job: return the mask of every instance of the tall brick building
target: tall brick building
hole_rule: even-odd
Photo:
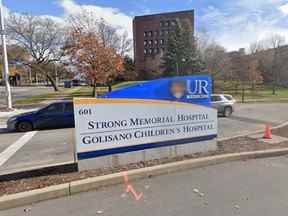
[[[167,42],[169,35],[173,30],[178,23],[182,23],[186,25],[184,26],[189,29],[194,36],[194,10],[190,10],[188,11],[184,11],[165,13],[152,15],[140,16],[135,17],[133,21],[134,47],[134,56],[136,64],[136,69],[141,78],[145,79],[149,73],[154,72],[161,71],[161,60],[165,52],[167,46]]]

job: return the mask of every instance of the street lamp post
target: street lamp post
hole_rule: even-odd
[[[177,59],[176,62],[176,70],[177,76],[180,76],[179,71],[179,64]],[[184,59],[183,57],[181,60],[182,63],[185,63],[186,61],[185,57]]]
[[[2,0],[0,0],[0,26],[2,46],[3,67],[3,78],[5,82],[6,89],[7,103],[7,107],[8,109],[12,109],[12,102],[11,89],[9,81],[9,74],[8,61],[6,43],[6,38],[4,24],[3,9]]]
[[[179,65],[177,60],[176,62],[176,71],[178,77],[179,75]]]

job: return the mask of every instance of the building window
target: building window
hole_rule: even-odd
[[[147,49],[144,49],[144,55],[148,54],[147,53]]]
[[[166,27],[170,26],[170,21],[166,21],[165,24]]]
[[[154,50],[154,54],[158,54],[159,50],[160,49],[156,48]]]
[[[154,34],[154,36],[158,36],[159,35],[159,31],[155,31]]]
[[[144,37],[147,37],[148,34],[146,33],[148,32],[144,32]]]
[[[164,36],[164,32],[165,33],[163,29],[161,32],[160,30],[160,36]]]
[[[164,25],[164,21],[160,21],[160,27],[163,27]]]
[[[169,31],[167,30],[165,30],[165,35],[168,35],[169,33]]]
[[[154,44],[157,45],[158,45],[158,40],[154,40]]]
[[[153,40],[150,40],[149,43],[150,47],[153,43]]]
[[[144,40],[144,46],[148,45],[147,44],[147,40]]]
[[[164,39],[161,39],[160,42],[161,45],[164,45]]]
[[[149,54],[152,54],[153,53],[153,49],[149,49]]]
[[[151,31],[149,31],[148,36],[151,37],[153,36],[153,32]]]
[[[174,19],[172,22],[171,20],[171,25],[174,26],[176,26],[176,22],[177,23]]]

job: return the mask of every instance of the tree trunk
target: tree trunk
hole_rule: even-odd
[[[275,95],[276,95],[276,83],[274,81],[272,89],[272,94]]]
[[[52,78],[53,77],[51,77],[48,75],[46,75],[47,78],[50,82],[54,89],[54,91],[57,91],[55,92],[59,91],[59,90],[55,82]]]
[[[251,88],[254,93],[255,87],[255,83],[256,82],[252,81]]]
[[[212,83],[212,93],[215,94],[215,80],[213,75],[211,75]]]
[[[245,88],[246,87],[242,86],[242,103],[246,102],[245,101]]]
[[[47,84],[49,84],[48,82],[49,80],[51,84],[56,92],[59,91],[58,86],[57,87],[56,83],[50,75],[46,73],[46,71],[42,69],[40,65],[35,64],[32,64],[28,65],[32,70],[33,68],[41,72],[41,74],[45,75],[47,79]],[[36,81],[38,85],[37,71],[35,72],[36,80]],[[45,83],[45,80],[44,81]]]
[[[234,87],[235,87],[234,92],[235,90],[235,95],[238,95],[238,90],[239,84],[237,80],[236,83]]]
[[[97,84],[95,80],[93,83],[93,88],[92,97],[97,97],[97,94],[96,90]]]
[[[109,82],[107,85],[108,85],[108,92],[112,92],[112,86]]]

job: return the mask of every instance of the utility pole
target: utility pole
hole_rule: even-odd
[[[58,88],[59,82],[58,74],[57,67],[56,63],[54,63],[55,77],[55,84]]]
[[[6,88],[7,103],[7,107],[8,109],[12,109],[12,102],[11,89],[9,81],[9,72],[8,61],[6,43],[6,38],[4,24],[3,9],[2,0],[0,0],[0,26],[2,46],[3,67],[3,78],[5,82]]]

